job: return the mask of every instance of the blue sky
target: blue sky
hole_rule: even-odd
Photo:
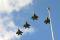
[[[22,37],[22,40],[52,40],[52,37],[51,37],[51,31],[50,31],[50,28],[49,25],[47,25],[43,23],[44,19],[46,18],[46,16],[48,16],[48,13],[46,9],[48,6],[51,6],[51,18],[52,18],[53,30],[54,31],[54,37],[55,37],[55,40],[60,40],[59,36],[60,37],[59,33],[60,34],[59,29],[60,27],[59,27],[59,24],[60,24],[59,20],[60,20],[60,18],[59,18],[59,13],[60,13],[60,11],[59,12],[60,8],[59,8],[60,6],[59,3],[60,3],[60,1],[59,0],[34,0],[34,5],[26,10],[26,11],[23,10],[23,12],[26,12],[25,14],[27,15],[26,17],[28,19],[28,21],[31,25],[33,25],[36,29],[35,29],[35,33],[32,34],[30,34],[29,35],[28,34],[26,36]],[[33,14],[31,13],[34,9],[36,13],[39,16],[38,24],[36,21],[34,21],[33,20],[29,18],[29,16],[31,16]],[[29,11],[31,11],[31,12],[27,12],[27,10]],[[23,15],[23,14],[20,14]],[[28,16],[28,18],[27,17]],[[31,10],[32,10],[32,11]],[[29,14],[28,14],[29,13]],[[24,16],[25,16],[25,15]]]
[[[18,39],[17,38],[14,40],[20,40],[20,39],[25,40],[52,40],[51,32],[49,24],[45,25],[47,24],[44,24],[44,21],[45,19],[48,15],[47,7],[50,6],[51,8],[51,17],[53,26],[54,36],[55,40],[60,40],[59,36],[60,38],[60,31],[59,33],[60,28],[59,30],[60,26],[59,28],[60,24],[59,26],[60,22],[60,13],[59,15],[60,11],[60,0],[33,0],[32,4],[31,4],[27,6],[26,6],[19,11],[14,11],[10,14],[7,16],[11,16],[13,21],[17,27],[23,27],[23,25],[27,20],[30,25],[31,23],[31,27],[35,28],[34,29],[34,32],[30,33],[27,33],[20,38]],[[39,17],[40,18],[36,21],[33,21],[31,18],[32,14],[33,16],[33,11],[35,11],[35,12]],[[19,19],[16,19],[17,15],[19,15]]]

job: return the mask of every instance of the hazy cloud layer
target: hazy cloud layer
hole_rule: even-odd
[[[5,17],[0,16],[0,40],[11,40],[16,38],[20,38],[22,36],[20,35],[21,36],[16,35],[16,33],[18,26],[17,27],[13,21],[10,16],[3,16]],[[23,30],[23,35],[27,33],[27,32],[32,33],[34,29],[31,27],[30,29],[20,28],[22,32]]]
[[[27,6],[32,3],[32,0],[0,0],[0,40],[15,40],[15,38],[19,38],[21,37],[21,34],[20,37],[17,35],[16,34],[16,33],[18,26],[15,25],[15,23],[11,17],[10,13],[9,15],[7,14],[1,14],[1,12],[5,12],[9,13],[13,11],[14,10],[18,11],[22,9],[21,8],[25,7],[26,6]],[[19,28],[24,32],[23,35],[27,33],[27,32],[31,33],[35,30],[31,27],[30,29]]]
[[[0,12],[8,12],[8,13],[13,11],[14,10],[18,11],[22,9],[20,8],[22,8],[32,3],[32,0],[0,0]]]

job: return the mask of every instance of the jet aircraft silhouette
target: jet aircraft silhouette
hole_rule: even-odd
[[[50,7],[48,7],[48,10],[50,10]]]
[[[38,16],[34,13],[34,15],[32,17],[33,20],[38,20]]]
[[[28,26],[32,26],[26,22],[23,27],[25,27],[25,29],[27,28],[31,28]]]
[[[21,35],[22,35],[23,32],[22,31],[21,32],[19,28],[18,31],[17,30],[16,34]]]
[[[47,17],[44,22],[46,24],[48,24],[49,23],[50,25],[50,19]]]

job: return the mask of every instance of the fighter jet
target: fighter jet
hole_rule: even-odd
[[[51,10],[50,6],[46,9]]]
[[[50,25],[50,19],[47,17],[44,22],[46,24],[48,24],[49,23]]]
[[[49,10],[50,10],[50,7],[46,8]]]
[[[21,35],[22,35],[23,32],[22,31],[21,32],[19,28],[18,31],[17,30],[16,34]]]
[[[26,22],[23,27],[25,27],[25,29],[27,28],[31,28],[28,26],[32,26]]]
[[[33,20],[38,20],[38,16],[34,13],[34,15],[32,17]]]

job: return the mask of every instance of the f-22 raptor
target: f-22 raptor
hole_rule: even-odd
[[[38,17],[35,13],[34,11],[34,15],[32,17],[33,20],[38,20]]]
[[[19,28],[18,31],[17,30],[16,34],[21,35],[22,35],[23,32],[22,31],[21,32]]]
[[[32,26],[26,22],[23,26],[25,29],[27,28],[31,28],[28,26]]]
[[[48,24],[49,23],[50,25],[50,18],[47,17],[44,22],[46,24]]]

